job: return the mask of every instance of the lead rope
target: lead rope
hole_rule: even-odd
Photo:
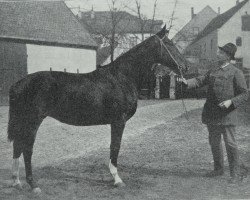
[[[167,51],[171,58],[173,59],[177,66],[181,76],[181,79],[185,78],[184,77],[179,65],[178,64],[176,60],[172,55],[166,46],[163,42],[163,40],[166,36],[166,35],[161,39],[159,36],[155,35],[159,40],[161,45],[161,57],[162,55],[162,47],[164,47]],[[184,100],[183,95],[184,97],[183,92],[183,84],[181,84],[181,98],[182,104],[184,111],[185,118],[189,121],[189,118],[186,106]]]
[[[181,95],[182,105],[184,110],[184,114],[187,121],[189,121],[189,117],[186,106],[184,100],[183,95],[184,97],[183,92],[183,85],[181,82]],[[183,79],[183,75],[181,70],[179,69],[179,65],[177,65],[179,70],[181,74],[181,78]]]

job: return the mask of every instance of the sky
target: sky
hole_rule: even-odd
[[[169,36],[170,38],[175,35],[177,31],[181,29],[191,18],[191,7],[194,7],[194,13],[198,13],[201,10],[208,5],[212,8],[218,13],[218,7],[220,7],[220,14],[226,11],[232,7],[236,5],[236,0],[177,0],[176,8],[174,14],[173,28],[172,29]],[[76,7],[80,6],[81,11],[90,11],[92,8],[96,11],[100,11],[109,10],[109,7],[111,0],[67,0],[66,3],[73,10],[71,11],[76,12]],[[169,19],[170,19],[174,9],[175,0],[157,0],[156,14],[155,18],[163,21],[168,27],[169,23]],[[117,0],[117,7],[121,10],[126,10],[132,14],[136,15],[135,11],[136,7],[135,0]],[[140,0],[141,4],[141,12],[148,18],[152,18],[154,5],[155,0]],[[122,2],[126,2],[126,7],[120,3]]]

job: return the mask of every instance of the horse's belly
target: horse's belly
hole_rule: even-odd
[[[48,115],[60,121],[60,122],[72,125],[81,126],[101,125],[106,124],[110,124],[115,121],[120,119],[125,114],[129,119],[133,115],[136,109],[137,103],[136,99],[134,98],[127,100],[127,102],[124,102],[123,99],[115,98],[112,96],[108,98],[102,99],[104,98],[96,98],[99,96],[97,95],[90,100],[85,99],[81,99],[81,101],[69,101],[69,99],[60,104],[49,111]]]
[[[60,111],[58,112],[54,112],[49,115],[51,117],[63,123],[65,123],[70,125],[81,126],[86,126],[97,125],[110,124],[111,122],[111,120],[104,117],[102,113],[98,113],[94,112],[90,113],[75,112],[70,111],[66,112]]]

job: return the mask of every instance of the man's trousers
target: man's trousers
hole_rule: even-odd
[[[235,138],[235,126],[231,126],[217,125],[208,124],[207,126],[209,134],[209,143],[211,147],[213,157],[214,161],[214,170],[223,170],[224,166],[224,160],[222,144],[221,137],[223,135],[225,145],[227,153],[229,165],[230,172],[230,176],[233,177],[237,175],[239,170],[239,154],[238,149]]]

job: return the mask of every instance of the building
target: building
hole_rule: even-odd
[[[212,65],[216,60],[216,54],[218,46],[222,46],[227,43],[231,42],[237,45],[236,60],[236,66],[243,70],[246,77],[248,88],[250,85],[250,28],[250,17],[248,13],[250,13],[250,5],[249,0],[240,1],[236,0],[236,5],[227,11],[221,14],[216,17],[205,27],[203,31],[199,33],[196,39],[187,47],[185,51],[185,55],[189,56],[193,56],[197,58],[198,65],[207,67],[203,70],[208,70],[210,65]]]
[[[110,46],[110,40],[112,33],[115,28],[114,45],[114,59],[134,46],[150,36],[151,35],[157,32],[161,29],[163,22],[162,20],[142,20],[135,16],[127,12],[123,11],[96,11],[92,10],[88,12],[78,12],[78,16],[80,20],[89,31],[96,40],[99,45],[99,48]],[[111,60],[109,55],[103,62],[97,64],[103,65],[108,64]],[[112,49],[109,47],[110,51]],[[102,60],[101,58],[97,60]],[[104,49],[107,50],[107,48]]]
[[[19,79],[23,77],[28,73],[32,73],[37,71],[48,70],[74,72],[78,72],[83,73],[93,71],[96,67],[96,54],[97,44],[88,32],[69,9],[64,2],[60,1],[4,1],[0,3],[0,91],[1,102],[7,102],[8,92],[10,86]]]
[[[193,41],[197,36],[208,24],[211,20],[217,16],[220,11],[220,8],[218,8],[218,13],[215,12],[210,6],[206,6],[206,7],[196,14],[194,14],[194,9],[192,6],[191,11],[191,20],[175,35],[172,39],[172,40],[181,53],[183,53],[187,46],[193,42]]]

